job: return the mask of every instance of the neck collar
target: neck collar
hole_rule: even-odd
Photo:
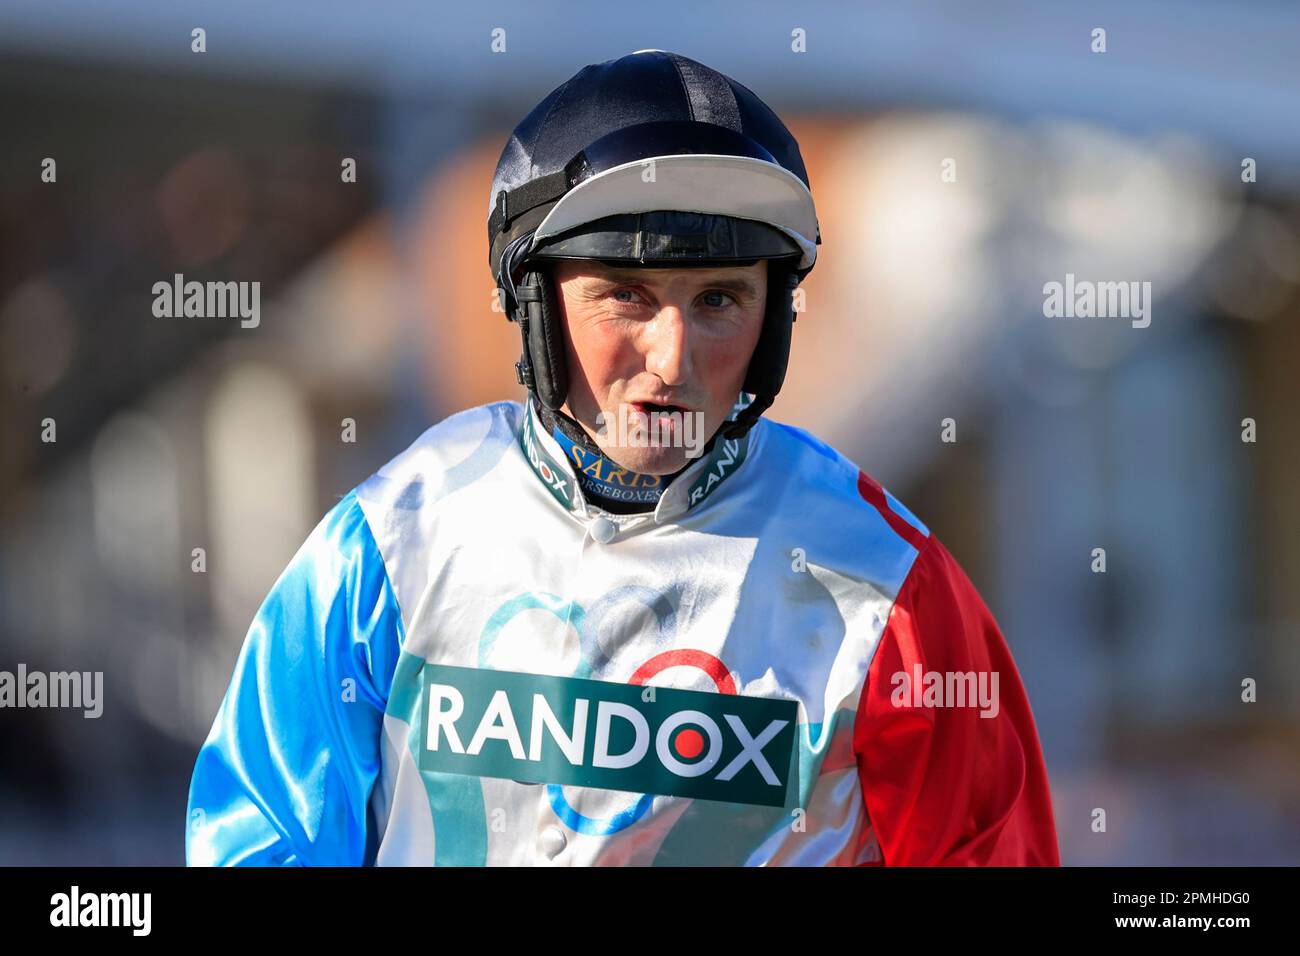
[[[664,491],[674,478],[689,467],[690,461],[676,472],[669,475],[639,474],[625,468],[604,455],[591,437],[570,417],[533,403],[541,426],[555,441],[573,472],[577,482],[588,502],[611,512],[622,514],[652,512]]]

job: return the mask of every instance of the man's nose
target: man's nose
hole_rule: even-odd
[[[684,310],[673,304],[665,304],[645,329],[648,339],[645,349],[647,370],[657,375],[669,387],[684,384],[692,375],[689,320]]]

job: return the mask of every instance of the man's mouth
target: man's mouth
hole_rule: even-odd
[[[644,414],[649,414],[679,412],[684,412],[689,410],[683,406],[650,402],[639,401],[631,403],[636,410]]]

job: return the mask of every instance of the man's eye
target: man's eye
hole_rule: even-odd
[[[610,293],[616,303],[623,305],[635,305],[639,297],[635,290],[629,289],[617,289]]]
[[[723,309],[738,301],[732,294],[721,290],[713,290],[701,294],[700,300],[706,309]],[[619,288],[607,294],[617,305],[635,307],[641,305],[644,301],[639,292],[630,288]]]

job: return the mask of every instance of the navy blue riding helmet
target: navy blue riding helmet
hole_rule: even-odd
[[[560,409],[569,391],[561,317],[546,259],[595,259],[613,264],[664,267],[743,265],[769,259],[767,308],[763,327],[742,387],[754,400],[719,430],[727,438],[740,438],[773,402],[784,380],[794,319],[792,292],[814,266],[820,237],[816,212],[798,143],[775,113],[748,88],[692,59],[659,50],[647,50],[586,67],[549,94],[518,124],[502,151],[493,180],[488,221],[489,261],[510,318],[521,326],[522,350],[516,377],[545,408],[577,427]]]

